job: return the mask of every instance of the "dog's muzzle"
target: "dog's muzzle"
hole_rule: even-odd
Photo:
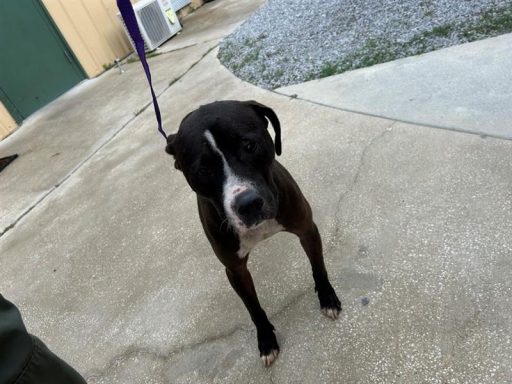
[[[249,189],[239,194],[236,198],[233,205],[234,210],[237,215],[242,221],[246,227],[250,227],[254,226],[258,224],[262,221],[268,218],[264,211],[264,200],[255,190]]]

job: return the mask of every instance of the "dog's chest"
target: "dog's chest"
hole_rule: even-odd
[[[266,220],[255,229],[251,229],[242,234],[239,235],[240,243],[239,249],[237,253],[240,258],[246,257],[248,253],[252,250],[257,243],[283,230],[285,228],[274,219],[270,220]]]

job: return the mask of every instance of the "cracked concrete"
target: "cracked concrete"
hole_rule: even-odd
[[[510,280],[512,245],[512,142],[391,121],[338,110],[261,90],[233,77],[216,59],[216,50],[209,53],[169,88],[163,91],[176,76],[176,57],[180,57],[185,71],[211,46],[195,47],[182,50],[153,58],[150,64],[161,93],[159,100],[166,130],[171,133],[191,109],[215,99],[255,99],[274,108],[283,126],[283,154],[279,160],[290,170],[310,201],[324,242],[326,264],[344,307],[342,318],[334,322],[321,315],[307,259],[295,237],[284,233],[268,239],[254,250],[249,262],[261,302],[276,329],[282,352],[272,368],[264,369],[258,356],[255,331],[243,304],[233,292],[200,227],[195,200],[181,173],[175,170],[157,130],[151,107],[134,117],[130,113],[145,106],[150,97],[144,82],[134,74],[133,84],[110,73],[93,91],[79,90],[54,104],[52,136],[45,138],[46,118],[21,129],[0,147],[4,151],[33,148],[32,156],[22,156],[0,175],[2,195],[14,201],[17,190],[22,201],[30,201],[37,176],[48,174],[39,184],[44,191],[95,148],[100,148],[57,188],[0,238],[0,292],[19,306],[29,330],[46,341],[52,349],[78,369],[90,383],[426,383],[508,383],[512,381],[512,284]],[[81,112],[80,105],[91,105],[101,92],[109,93],[117,85],[117,92],[141,100],[125,104],[131,122],[107,142],[95,132],[105,132],[116,119],[101,108]],[[45,158],[50,146],[71,152],[58,160]],[[2,215],[20,211],[2,204]],[[83,145],[71,145],[86,136]],[[72,137],[67,124],[75,124]]]
[[[336,205],[335,216],[336,220],[336,230],[334,235],[334,239],[338,238],[340,227],[338,224],[340,210],[343,202],[347,195],[352,192],[356,185],[360,177],[360,175],[365,164],[365,157],[370,148],[379,140],[392,130],[394,123],[370,140],[370,142],[366,145],[362,151],[358,166],[355,173],[351,183],[349,187],[340,197]]]

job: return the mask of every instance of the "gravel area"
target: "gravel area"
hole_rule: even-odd
[[[505,33],[512,32],[512,0],[306,0],[270,0],[232,34],[222,41],[218,59],[239,78],[264,88],[271,89],[331,75],[354,69],[426,52],[449,46]]]

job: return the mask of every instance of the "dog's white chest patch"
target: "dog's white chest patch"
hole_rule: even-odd
[[[285,228],[274,219],[270,220],[267,220],[263,222],[254,229],[250,229],[242,233],[239,233],[240,243],[239,249],[237,253],[239,258],[245,258],[258,242],[268,238],[284,229]]]

